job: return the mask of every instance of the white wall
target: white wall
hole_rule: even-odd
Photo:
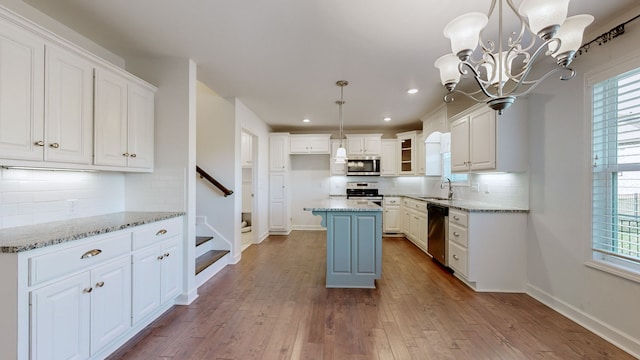
[[[241,186],[236,188],[236,170],[240,165],[236,158],[236,140],[235,107],[233,103],[220,97],[203,83],[198,82],[197,91],[197,123],[196,156],[198,165],[224,186],[234,191],[234,194],[228,197],[224,197],[222,192],[204,179],[198,179],[196,183],[196,213],[200,216],[206,216],[208,224],[218,231],[225,240],[232,244],[232,254],[239,259],[240,252],[240,239],[236,235],[236,230],[240,231],[241,200]],[[241,175],[237,182],[241,185]],[[236,198],[238,198],[238,206],[236,206]]]
[[[268,161],[269,147],[269,133],[271,130],[267,124],[262,120],[250,109],[243,104],[241,100],[236,99],[235,104],[235,110],[236,122],[240,124],[241,128],[253,135],[254,147],[256,147],[256,151],[253,155],[253,160],[256,183],[254,184],[256,192],[256,201],[257,207],[252,210],[252,231],[256,232],[258,241],[264,240],[268,235],[269,224],[268,223],[269,197],[269,167]]]
[[[590,236],[590,185],[591,157],[589,149],[589,122],[585,110],[585,72],[599,68],[607,68],[617,61],[618,57],[624,58],[632,54],[639,55],[637,44],[640,40],[640,23],[636,22],[628,26],[625,34],[602,46],[593,46],[589,52],[577,58],[573,65],[577,72],[576,79],[566,82],[550,79],[537,90],[537,94],[530,97],[529,105],[530,187],[530,211],[528,224],[527,263],[529,286],[528,292],[635,354],[640,357],[640,313],[638,306],[640,295],[640,284],[630,281],[587,267],[584,263],[589,258]],[[595,34],[607,31],[611,26],[599,30],[595,29]],[[612,26],[631,16],[626,15]]]

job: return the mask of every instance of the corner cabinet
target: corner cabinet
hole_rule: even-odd
[[[500,172],[522,172],[528,170],[527,149],[527,99],[517,99],[519,100],[501,115],[483,104],[478,105],[454,117],[450,123],[451,131],[451,167],[453,172],[493,171]]]
[[[95,155],[94,164],[110,166],[153,169],[154,142],[154,89],[135,83],[120,75],[104,69],[96,69],[95,88]]]
[[[407,132],[396,134],[399,148],[399,169],[398,173],[401,175],[416,175],[417,173],[416,167],[417,159],[416,161],[417,147],[417,139],[420,134],[416,131],[411,131]]]

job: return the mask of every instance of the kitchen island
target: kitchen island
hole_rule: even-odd
[[[323,202],[317,206],[304,208],[305,211],[311,211],[313,215],[317,215],[322,217],[321,225],[327,228],[327,247],[326,288],[375,288],[375,279],[381,278],[382,264],[382,207],[365,200],[352,200],[332,198]]]

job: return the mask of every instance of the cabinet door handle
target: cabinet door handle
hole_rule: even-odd
[[[163,260],[164,259],[164,255],[161,255],[156,258],[159,260]]]
[[[91,258],[91,257],[99,255],[102,251],[103,250],[97,249],[92,249],[92,250],[85,252],[81,257],[81,259]]]
[[[128,157],[130,155],[128,153],[124,153],[122,154],[124,157]]]
[[[459,260],[459,257],[458,256],[454,254],[453,257],[455,260]]]
[[[169,254],[168,252],[163,255],[165,257],[169,257],[170,256],[170,252]]]
[[[135,158],[137,155],[134,153],[130,155],[130,157]]]
[[[166,229],[162,229],[160,230],[156,233],[156,237],[157,236],[163,235],[167,233],[167,230]]]
[[[461,219],[457,216],[455,215],[453,216],[454,220],[457,220]]]
[[[41,140],[39,141],[34,142],[34,145],[39,146],[43,146],[45,145],[44,141]]]
[[[104,286],[104,282],[102,281],[101,281],[97,283],[96,282],[95,287],[99,288]]]
[[[59,143],[51,143],[49,146],[52,148],[57,148],[55,149],[59,148],[60,144],[59,146]]]
[[[94,288],[89,287],[84,289],[83,288],[83,293],[91,293],[93,289]]]

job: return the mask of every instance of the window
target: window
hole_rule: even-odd
[[[636,272],[640,272],[640,69],[636,69],[594,84],[592,88],[592,163],[592,249],[593,259]]]
[[[451,180],[452,184],[461,185],[468,185],[468,174],[452,173],[451,168],[451,152],[446,152],[442,153],[443,175],[443,179],[447,179],[447,178]]]

